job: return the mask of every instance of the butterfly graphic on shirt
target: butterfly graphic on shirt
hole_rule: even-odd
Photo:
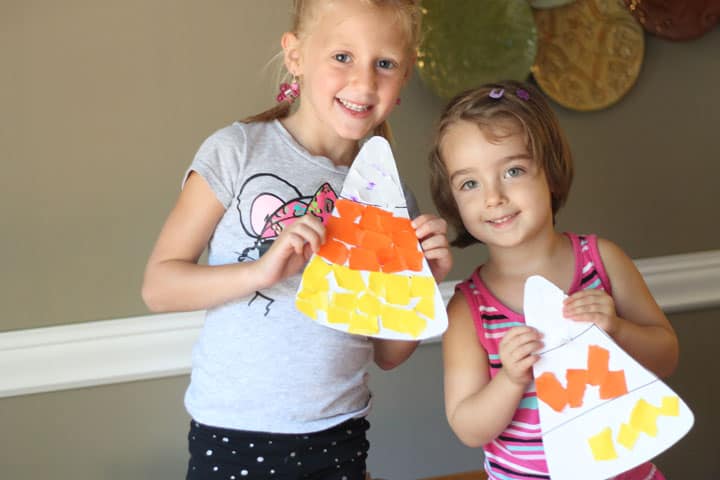
[[[237,208],[240,216],[240,223],[245,233],[254,240],[253,244],[240,252],[237,258],[237,262],[253,261],[258,260],[269,248],[282,231],[300,218],[307,214],[315,215],[325,224],[332,213],[337,195],[329,183],[324,183],[311,195],[305,195],[294,185],[276,175],[263,173],[251,176],[243,184],[238,194]],[[264,315],[267,316],[274,299],[257,290],[248,304],[252,304],[255,300],[262,299],[266,302]]]

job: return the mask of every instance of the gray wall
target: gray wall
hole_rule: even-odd
[[[262,69],[279,47],[279,35],[286,26],[289,1],[215,0],[211,2],[176,0],[93,2],[86,0],[4,0],[0,5],[0,157],[3,167],[0,186],[2,273],[0,277],[1,331],[147,314],[138,294],[145,260],[165,216],[177,195],[181,176],[202,138],[228,122],[268,106],[275,93],[274,71]],[[678,44],[647,36],[645,63],[635,88],[618,104],[602,112],[580,113],[556,107],[574,149],[578,174],[568,206],[560,215],[560,228],[598,233],[616,241],[636,258],[720,248],[716,193],[720,171],[720,148],[716,137],[720,118],[720,28],[697,41]],[[5,433],[0,454],[2,478],[144,479],[180,478],[184,469],[186,421],[181,398],[188,379],[184,377],[0,399],[0,421]],[[424,346],[404,365],[390,373],[373,371],[375,406],[372,416],[370,471],[395,480],[479,468],[479,452],[460,446],[447,428],[442,411],[441,359],[438,344]],[[698,421],[691,433],[658,460],[671,478],[716,478],[720,473],[712,435],[717,429],[718,360],[712,348],[720,330],[717,309],[670,316],[681,337],[681,369],[669,382],[695,411]],[[403,94],[403,103],[392,117],[399,168],[426,211],[434,208],[427,192],[426,155],[432,126],[443,103],[414,78]],[[480,246],[456,252],[456,266],[450,278],[460,278],[485,257]]]

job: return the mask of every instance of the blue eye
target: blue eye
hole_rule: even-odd
[[[512,178],[517,177],[523,174],[524,172],[525,171],[521,168],[517,167],[512,167],[506,171],[506,176]]]
[[[349,55],[345,53],[341,53],[333,55],[336,61],[343,63],[348,63],[350,60],[350,55]]]
[[[464,182],[460,185],[460,189],[463,190],[468,190],[473,189],[477,187],[477,182],[473,180],[469,180]]]
[[[382,69],[393,69],[397,67],[397,65],[394,61],[386,59],[382,59],[384,60],[379,60],[377,63],[378,67]]]

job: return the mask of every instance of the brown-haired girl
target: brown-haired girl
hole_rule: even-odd
[[[538,90],[529,84],[511,81],[483,86],[459,95],[443,111],[430,160],[432,194],[439,212],[455,229],[458,237],[450,244],[463,247],[479,241],[487,245],[488,261],[476,268],[468,278],[459,284],[448,306],[449,326],[443,338],[444,375],[446,413],[450,426],[464,444],[485,449],[485,468],[490,479],[549,479],[542,442],[532,370],[543,341],[536,329],[526,326],[522,309],[524,284],[530,275],[542,275],[568,293],[563,313],[566,318],[595,323],[644,366],[661,377],[671,374],[678,362],[678,341],[670,324],[654,300],[632,260],[617,246],[606,239],[555,230],[555,216],[567,198],[574,172],[570,150],[553,111]],[[664,478],[650,462],[615,477],[622,480]]]

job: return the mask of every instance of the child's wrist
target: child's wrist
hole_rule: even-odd
[[[244,276],[248,282],[255,285],[255,290],[262,290],[268,288],[273,285],[269,281],[267,273],[263,272],[262,263],[262,256],[261,258],[241,264],[246,268]]]

